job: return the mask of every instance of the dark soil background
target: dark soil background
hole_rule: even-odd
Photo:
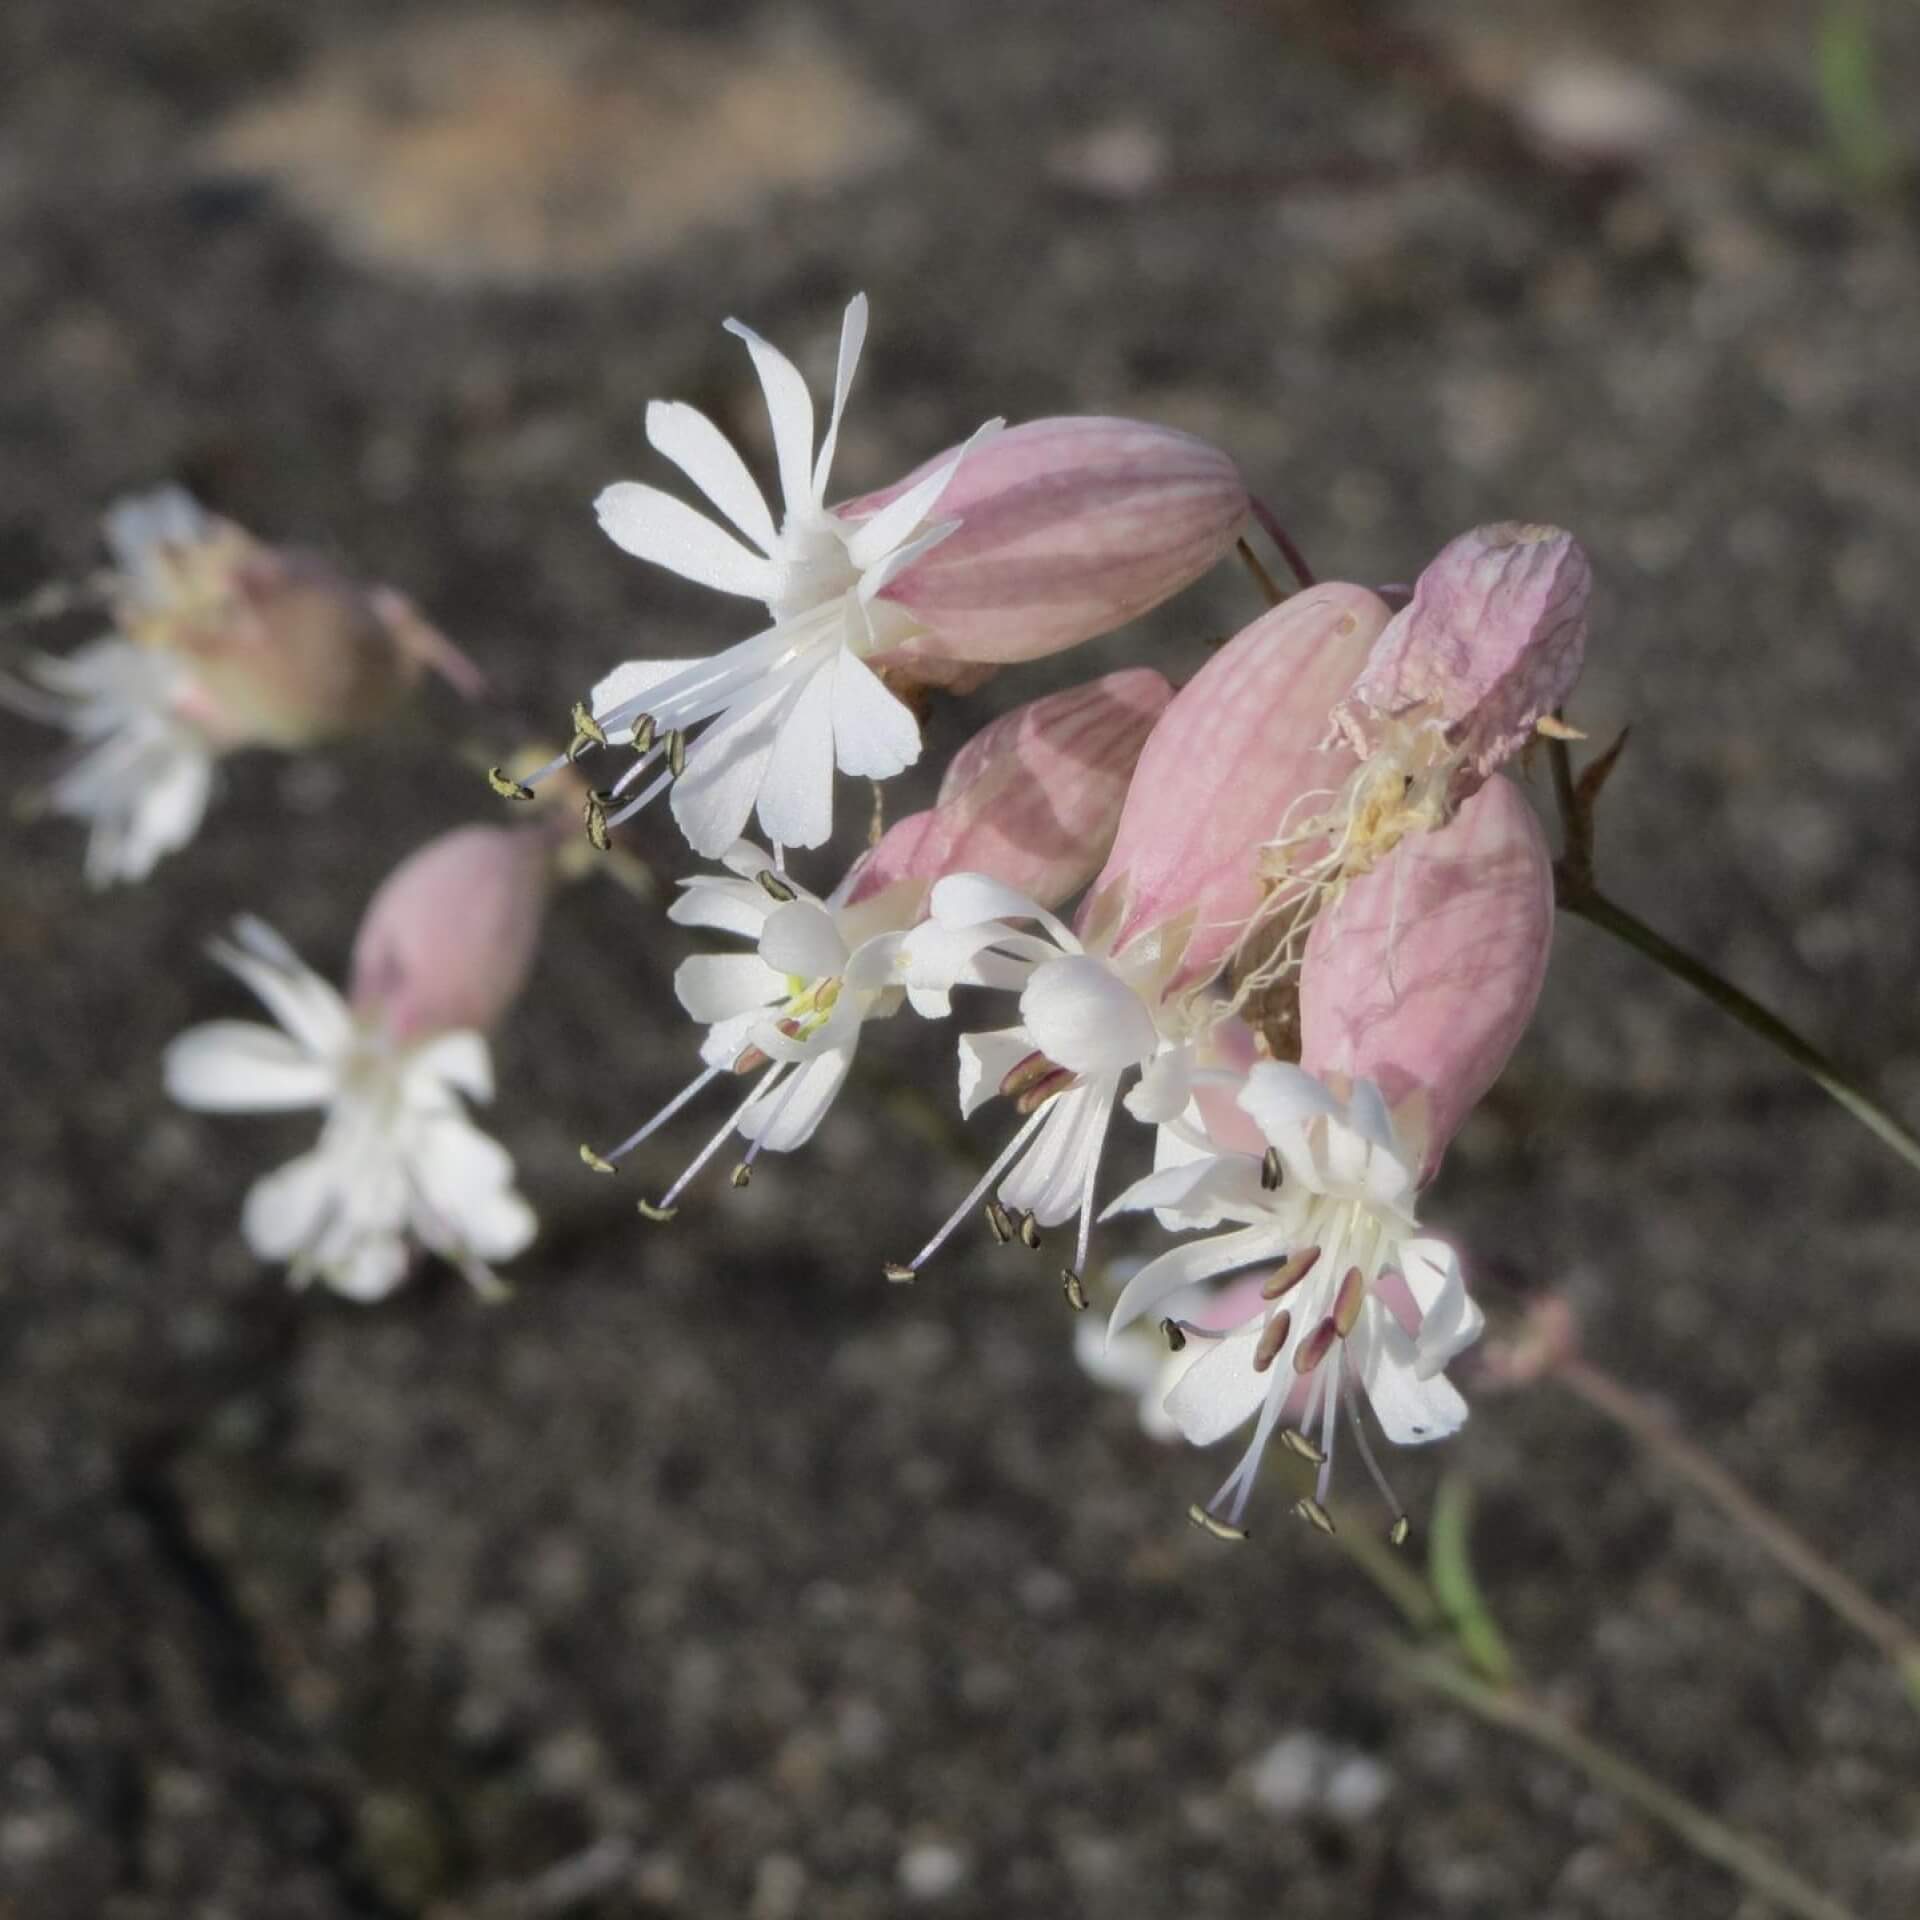
[[[543,725],[613,660],[737,638],[741,610],[648,574],[599,536],[588,503],[608,479],[648,474],[646,398],[688,396],[765,445],[734,312],[823,372],[845,297],[865,286],[876,322],[838,467],[847,491],[883,482],[990,413],[1126,410],[1226,443],[1326,575],[1404,580],[1462,527],[1516,514],[1578,529],[1600,580],[1580,722],[1635,734],[1606,806],[1602,873],[1621,896],[1920,1107],[1912,564],[1920,543],[1920,277],[1913,192],[1874,158],[1871,93],[1822,110],[1819,9],[1769,3],[1391,6],[820,0],[775,20],[726,3],[472,11],[358,0],[6,0],[0,47],[0,596],[88,565],[103,503],[172,476],[266,536],[322,541],[416,596]],[[435,1271],[376,1311],[291,1295],[237,1241],[240,1192],[310,1132],[179,1114],[159,1092],[163,1042],[241,1000],[200,944],[235,909],[259,910],[336,973],[366,893],[409,844],[492,805],[472,775],[425,745],[236,762],[201,839],[137,891],[87,896],[72,830],[20,825],[4,839],[0,1276],[0,1910],[9,1920],[682,1915],[1554,1916],[1760,1915],[1736,1884],[1563,1766],[1393,1685],[1375,1650],[1385,1609],[1269,1486],[1249,1547],[1227,1550],[1183,1522],[1221,1463],[1153,1444],[1077,1371],[1058,1287],[970,1249],[911,1291],[878,1279],[961,1177],[886,1093],[846,1105],[810,1154],[653,1232],[576,1162],[685,1078],[692,1037],[668,990],[681,936],[604,882],[561,898],[532,991],[499,1040],[502,1134],[546,1223],[500,1311]],[[1805,1083],[1635,958],[1568,923],[1538,1024],[1430,1201],[1493,1301],[1564,1288],[1590,1344],[1878,1595],[1912,1613],[1920,1569],[1916,1181]],[[1551,1387],[1481,1402],[1448,1458],[1477,1490],[1480,1572],[1526,1672],[1567,1715],[1769,1844],[1864,1917],[1920,1911],[1920,1723],[1881,1661],[1573,1400]],[[1194,661],[1253,606],[1228,572],[1165,615],[1060,667]],[[1874,88],[1897,139],[1915,125],[1916,14],[1887,7]],[[900,1024],[896,1067],[945,1102],[948,1067]],[[16,787],[51,743],[7,722]],[[1396,1463],[1418,1515],[1441,1463]],[[1035,674],[988,688],[973,719],[1044,684]],[[664,822],[630,843],[677,864]]]

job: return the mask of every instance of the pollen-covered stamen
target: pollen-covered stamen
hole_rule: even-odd
[[[1220,1518],[1207,1507],[1196,1503],[1188,1508],[1189,1523],[1219,1540],[1232,1543],[1243,1543],[1250,1537],[1244,1528]]]
[[[1317,1466],[1324,1464],[1326,1460],[1325,1451],[1304,1433],[1292,1428],[1281,1428],[1278,1437],[1283,1447],[1305,1461]]]
[[[1007,1208],[996,1198],[990,1197],[986,1204],[985,1215],[990,1231],[997,1243],[1004,1246],[1014,1238],[1015,1226],[1013,1219]]]
[[[914,1276],[951,1236],[961,1221],[983,1202],[1041,1125],[1044,1113],[1035,1113],[1026,1120],[955,1211],[910,1262],[902,1263],[907,1277]],[[1017,1229],[1024,1244],[1037,1249],[1040,1243],[1038,1229],[1030,1214],[1019,1220]]]
[[[1318,1246],[1310,1246],[1293,1255],[1268,1275],[1262,1286],[1262,1297],[1270,1301],[1280,1299],[1306,1278],[1320,1258],[1321,1250]]]
[[[1090,1302],[1081,1274],[1072,1266],[1061,1267],[1060,1276],[1064,1295],[1069,1306],[1076,1312],[1083,1312],[1088,1309]]]

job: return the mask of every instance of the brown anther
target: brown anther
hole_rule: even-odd
[[[489,768],[487,776],[489,786],[498,797],[521,802],[531,801],[536,797],[532,788],[514,779],[500,765]]]
[[[989,1198],[986,1204],[985,1215],[990,1231],[998,1244],[1005,1245],[1011,1241],[1016,1230],[1012,1215],[997,1198]]]
[[[1358,1319],[1366,1298],[1367,1290],[1359,1269],[1351,1266],[1341,1281],[1330,1316],[1340,1337],[1345,1338],[1350,1334]]]
[[[1017,1215],[1017,1231],[1022,1244],[1032,1251],[1039,1251],[1042,1245],[1041,1231],[1034,1214],[1030,1210]]]
[[[649,751],[653,744],[655,732],[655,721],[652,715],[642,715],[633,729],[631,744],[636,752],[643,755]]]
[[[1081,1275],[1072,1266],[1062,1266],[1060,1276],[1064,1295],[1069,1306],[1076,1312],[1086,1312],[1090,1303]]]
[[[598,1173],[613,1175],[617,1170],[614,1164],[597,1153],[588,1145],[582,1144],[579,1149],[580,1158],[586,1166]]]
[[[666,737],[666,757],[671,776],[676,780],[684,773],[686,762],[686,744],[684,732],[674,728]]]
[[[796,891],[769,867],[758,871],[755,878],[762,891],[779,904],[792,903],[797,897]]]
[[[1298,1457],[1315,1465],[1324,1464],[1327,1456],[1322,1448],[1301,1431],[1289,1428],[1280,1428],[1278,1438],[1283,1446]]]
[[[671,1207],[662,1207],[643,1198],[637,1202],[637,1211],[644,1219],[657,1224],[664,1224],[676,1217],[678,1209]]]
[[[1291,1332],[1292,1320],[1291,1312],[1282,1308],[1264,1328],[1255,1351],[1253,1365],[1256,1372],[1264,1372],[1270,1369],[1280,1354]]]
[[[1319,1247],[1310,1247],[1297,1252],[1268,1276],[1262,1287],[1262,1298],[1273,1300],[1282,1297],[1302,1280],[1310,1272],[1320,1256]]]
[[[1014,1099],[1036,1084],[1060,1071],[1057,1065],[1036,1049],[1022,1057],[1003,1077],[999,1087],[1000,1096]]]
[[[1204,1507],[1196,1503],[1188,1508],[1189,1523],[1219,1540],[1236,1543],[1244,1542],[1250,1537],[1246,1531],[1219,1519]]]
[[[1187,1344],[1187,1335],[1179,1323],[1170,1317],[1160,1320],[1160,1329],[1165,1339],[1169,1351],[1177,1353],[1183,1350]]]
[[[1282,1164],[1278,1149],[1269,1146],[1262,1157],[1260,1181],[1262,1188],[1268,1191],[1278,1190],[1282,1181]]]
[[[1339,1337],[1339,1329],[1330,1317],[1323,1320],[1308,1333],[1295,1350],[1293,1361],[1295,1372],[1303,1376],[1309,1374],[1322,1363]]]
[[[762,1067],[770,1064],[770,1056],[756,1046],[749,1046],[738,1055],[732,1065],[731,1071],[739,1076],[758,1071]]]
[[[1304,1497],[1296,1501],[1292,1509],[1293,1513],[1306,1521],[1317,1530],[1329,1536],[1336,1534],[1335,1524],[1325,1508],[1316,1499]]]
[[[1397,1548],[1404,1546],[1410,1536],[1411,1528],[1409,1517],[1404,1513],[1395,1517],[1389,1528],[1387,1536],[1389,1544]]]
[[[751,1163],[743,1161],[735,1166],[730,1175],[730,1185],[736,1189],[745,1189],[750,1185],[752,1174]]]
[[[917,1277],[916,1269],[910,1265],[894,1262],[886,1262],[883,1268],[884,1277],[890,1282],[898,1284],[912,1283]]]
[[[1029,1086],[1014,1101],[1015,1111],[1022,1116],[1030,1115],[1056,1095],[1067,1090],[1076,1083],[1076,1076],[1066,1069],[1056,1068],[1043,1079]]]

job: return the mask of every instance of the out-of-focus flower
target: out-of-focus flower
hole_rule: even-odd
[[[172,1042],[164,1059],[167,1090],[181,1104],[205,1111],[255,1113],[322,1107],[327,1116],[316,1147],[256,1182],[246,1197],[241,1226],[251,1249],[263,1259],[288,1263],[296,1285],[320,1280],[346,1297],[369,1302],[384,1297],[404,1279],[415,1245],[455,1263],[477,1289],[492,1297],[502,1289],[489,1264],[521,1252],[536,1232],[534,1214],[514,1187],[512,1161],[504,1149],[470,1122],[462,1099],[487,1102],[493,1091],[488,1042],[473,1030],[442,1031],[397,1043],[380,1017],[360,1017],[263,922],[243,917],[213,954],[263,1001],[279,1026],[228,1020],[195,1027]]]
[[[1542,982],[1552,927],[1552,873],[1539,823],[1512,783],[1495,779],[1473,796],[1446,827],[1404,843],[1315,923],[1301,973],[1302,1065],[1256,1064],[1238,1101],[1262,1131],[1263,1153],[1225,1150],[1164,1167],[1123,1194],[1111,1210],[1151,1209],[1188,1229],[1233,1229],[1159,1256],[1130,1281],[1112,1315],[1116,1333],[1188,1288],[1248,1267],[1270,1266],[1259,1310],[1182,1375],[1165,1409],[1191,1441],[1207,1445],[1258,1413],[1252,1445],[1209,1505],[1222,1525],[1239,1527],[1263,1452],[1276,1432],[1323,1465],[1317,1499],[1303,1510],[1320,1522],[1342,1401],[1369,1471],[1386,1493],[1353,1399],[1364,1391],[1386,1436],[1400,1445],[1441,1438],[1465,1420],[1466,1407],[1441,1370],[1481,1328],[1452,1248],[1418,1232],[1414,1199],[1465,1116],[1498,1073],[1530,1018]]]
[[[353,947],[349,998],[357,1014],[381,1021],[392,1040],[403,1045],[437,1032],[491,1029],[517,997],[533,964],[552,878],[555,841],[542,826],[508,828],[469,826],[444,834],[417,850],[389,875],[369,902]]]
[[[1298,811],[1261,858],[1275,901],[1298,899],[1295,922],[1301,930],[1350,883],[1372,870],[1409,835],[1440,828],[1494,770],[1521,751],[1571,691],[1583,661],[1591,574],[1585,554],[1570,534],[1554,527],[1507,523],[1476,529],[1452,541],[1419,577],[1409,602],[1392,617],[1333,719],[1359,761],[1327,805]],[[1281,956],[1286,964],[1298,961],[1297,944]]]
[[[834,770],[881,780],[898,773],[919,757],[919,724],[866,663],[918,631],[912,614],[880,595],[904,570],[955,530],[951,518],[933,518],[972,446],[998,428],[995,422],[876,513],[855,522],[825,503],[844,408],[865,338],[868,302],[860,294],[845,311],[830,423],[816,453],[813,404],[800,373],[785,356],[737,321],[726,324],[749,348],[769,406],[783,503],[779,524],[736,451],[704,415],[681,403],[654,402],[646,414],[649,443],[680,468],[735,531],[729,531],[657,488],[627,481],[605,489],[596,505],[603,528],[624,550],[702,584],[766,604],[770,628],[707,660],[639,660],[617,670],[593,690],[594,730],[641,751],[614,791],[623,796],[664,759],[670,764],[609,820],[616,824],[671,785],[674,815],[695,851],[716,858],[736,840],[755,811],[775,846],[815,847],[830,836]],[[689,746],[686,731],[705,722],[706,730]]]
[[[252,744],[290,750],[377,723],[430,666],[471,694],[479,675],[397,592],[356,583],[319,557],[268,547],[231,522],[208,513],[177,487],[116,502],[103,521],[112,567],[105,584],[117,631],[61,657],[32,657],[24,684],[0,678],[0,702],[72,733],[82,750],[51,782],[45,800],[54,812],[90,823],[86,873],[95,886],[143,878],[161,856],[187,844],[204,817],[219,756]]]

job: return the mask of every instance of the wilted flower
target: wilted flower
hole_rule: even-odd
[[[1259,1310],[1183,1375],[1165,1409],[1195,1444],[1208,1444],[1259,1412],[1249,1451],[1210,1504],[1226,1527],[1239,1527],[1264,1448],[1277,1431],[1322,1466],[1318,1498],[1324,1500],[1342,1400],[1369,1470],[1385,1491],[1353,1399],[1363,1389],[1387,1437],[1403,1445],[1445,1436],[1467,1411],[1441,1369],[1480,1329],[1452,1248],[1418,1231],[1414,1199],[1467,1113],[1498,1073],[1529,1019],[1543,980],[1553,918],[1551,869],[1541,828],[1517,788],[1495,779],[1464,804],[1450,825],[1404,844],[1315,923],[1301,975],[1302,1065],[1256,1064],[1237,1103],[1260,1126],[1264,1153],[1226,1150],[1161,1169],[1123,1194],[1111,1210],[1151,1208],[1190,1230],[1230,1224],[1235,1230],[1162,1254],[1129,1283],[1112,1316],[1116,1331],[1211,1277],[1271,1263]]]
[[[192,1029],[172,1042],[164,1059],[167,1090],[180,1104],[206,1111],[256,1113],[322,1107],[326,1118],[317,1147],[257,1181],[247,1195],[241,1223],[250,1248],[263,1259],[288,1262],[296,1285],[317,1279],[347,1297],[370,1302],[388,1295],[404,1278],[416,1244],[454,1263],[483,1294],[501,1291],[489,1264],[521,1252],[536,1232],[533,1212],[514,1188],[509,1154],[468,1119],[462,1099],[485,1102],[493,1093],[489,1045],[476,1030],[439,1031],[400,1043],[374,1009],[360,1017],[263,922],[242,917],[212,952],[263,1001],[279,1027],[224,1019]]]
[[[87,875],[95,886],[143,878],[159,858],[190,841],[205,813],[217,758],[245,745],[295,748],[377,722],[429,665],[470,693],[479,682],[475,669],[396,592],[359,585],[321,558],[267,547],[229,521],[208,513],[177,487],[116,502],[103,521],[112,568],[104,583],[118,631],[62,657],[37,656],[26,664],[32,685],[0,680],[0,702],[73,733],[83,750],[51,783],[45,799],[54,812],[90,823]]]

